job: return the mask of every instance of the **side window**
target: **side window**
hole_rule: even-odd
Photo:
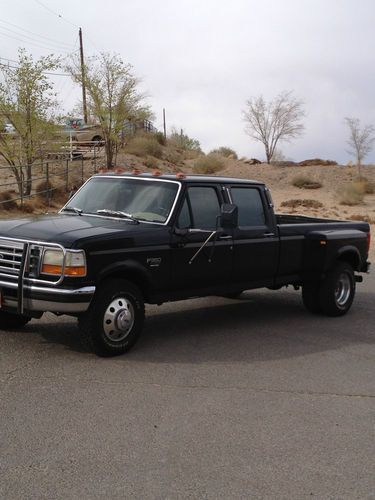
[[[188,190],[177,221],[177,227],[181,228],[215,229],[217,221],[217,217],[220,213],[220,206],[216,191],[213,187],[190,187]],[[189,209],[188,197],[190,202],[191,212]]]
[[[217,217],[220,213],[220,206],[217,194],[215,189],[211,187],[190,187],[188,190],[188,194],[190,201],[193,223],[192,227],[200,229],[215,229],[217,221]]]
[[[189,208],[186,196],[178,218],[177,223],[177,227],[181,229],[187,228],[191,228],[192,226]]]
[[[265,225],[266,222],[263,204],[259,190],[255,188],[235,187],[230,188],[233,201],[238,207],[239,217],[239,226],[256,226]]]

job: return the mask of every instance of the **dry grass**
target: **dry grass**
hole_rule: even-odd
[[[316,159],[310,159],[299,162],[299,165],[302,166],[313,166],[317,165],[322,166],[333,166],[337,165],[337,162],[335,161],[329,160],[325,160],[318,158],[314,158]]]
[[[353,184],[358,191],[363,193],[364,194],[373,194],[375,191],[375,187],[374,183],[370,181],[365,177],[356,177],[358,178],[354,179]]]
[[[302,175],[298,175],[292,179],[292,185],[299,188],[304,189],[318,189],[322,187],[321,183],[317,181],[315,181],[306,176]]]
[[[135,136],[129,143],[125,148],[125,152],[132,154],[139,157],[152,156],[156,158],[162,158],[163,150],[161,146],[155,138],[153,137]]]
[[[354,214],[349,217],[350,220],[357,221],[362,221],[367,222],[371,224],[375,224],[375,217],[372,218],[372,217],[368,215]]]
[[[362,188],[357,185],[353,182],[354,183],[347,184],[338,194],[339,202],[341,205],[354,206],[363,203],[364,195]]]
[[[0,193],[0,210],[13,210],[17,208],[17,202],[13,199],[18,197],[17,193],[14,191],[5,191]]]
[[[290,199],[292,200],[287,200],[281,203],[281,207],[298,208],[298,207],[319,209],[323,207],[322,203],[316,200],[310,199]]]
[[[213,174],[218,172],[225,167],[225,163],[221,157],[213,154],[210,154],[206,156],[202,156],[195,161],[193,168],[194,173],[203,174]]]

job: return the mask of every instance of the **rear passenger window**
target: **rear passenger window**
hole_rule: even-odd
[[[239,214],[238,222],[239,226],[256,226],[265,225],[266,222],[264,208],[259,190],[255,188],[238,187],[231,187],[232,202],[238,206],[238,216]]]

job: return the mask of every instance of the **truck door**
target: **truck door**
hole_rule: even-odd
[[[176,227],[173,232],[171,244],[172,248],[173,275],[172,279],[175,290],[200,290],[228,283],[232,271],[233,259],[233,244],[232,235],[220,232],[217,238],[213,237],[196,257],[193,257],[216,228],[222,200],[220,189],[214,185],[194,185],[187,188],[176,222]]]
[[[234,268],[233,281],[237,283],[246,282],[255,286],[272,286],[274,277],[277,270],[278,262],[279,242],[273,216],[272,218],[262,186],[255,186],[231,185],[230,192],[232,202],[238,206],[238,227],[234,231]]]

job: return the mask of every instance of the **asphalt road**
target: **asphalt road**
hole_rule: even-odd
[[[255,291],[244,294],[241,300],[210,298],[150,307],[143,337],[132,352],[120,358],[101,359],[80,350],[75,322],[70,318],[47,315],[40,321],[33,321],[21,332],[0,332],[0,499],[9,499],[237,499],[260,498],[295,499],[375,499],[375,276],[371,274],[359,288],[354,306],[346,317],[333,319],[309,315],[302,307],[300,293],[291,290],[275,292]]]

